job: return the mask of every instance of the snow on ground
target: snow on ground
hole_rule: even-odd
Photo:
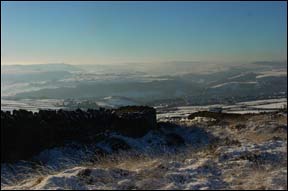
[[[243,105],[260,105],[270,103],[276,103],[283,102],[287,102],[287,98],[281,98],[277,99],[272,99],[256,100],[254,101],[240,102],[236,104]]]
[[[260,74],[255,77],[257,78],[272,77],[287,76],[287,72],[284,68],[284,70],[274,70],[261,72]]]
[[[228,87],[232,87],[237,85],[241,85],[245,84],[243,85],[252,84],[257,84],[257,82],[253,81],[249,81],[251,82],[228,82],[216,85],[211,87],[212,88]]]
[[[15,109],[24,109],[26,110],[35,112],[39,110],[40,109],[53,109],[58,110],[56,109],[60,109],[64,108],[60,106],[63,102],[63,100],[59,99],[31,99],[13,100],[9,100],[1,99],[1,110],[8,111],[12,111]]]
[[[99,106],[104,107],[115,107],[131,105],[138,105],[140,104],[135,101],[128,98],[122,97],[120,97],[109,96],[104,98],[103,97],[103,101],[98,101],[96,102]]]
[[[103,189],[185,189],[193,190],[208,189],[287,189],[287,114],[280,113],[276,114],[263,114],[247,116],[241,119],[228,118],[218,122],[208,118],[194,120],[184,119],[172,122],[177,126],[163,128],[157,131],[152,131],[142,138],[135,139],[112,133],[110,137],[121,139],[134,149],[110,154],[99,158],[95,151],[98,146],[108,152],[112,151],[108,143],[104,141],[96,145],[85,146],[74,143],[68,146],[44,151],[34,158],[33,162],[20,161],[15,164],[1,164],[1,189],[82,189],[86,190]],[[167,146],[167,135],[172,133],[182,137],[186,143],[180,146]],[[97,160],[90,160],[96,156]]]
[[[287,101],[286,103],[280,102],[276,103],[266,104],[253,106],[253,108],[257,108],[270,109],[274,109],[281,108],[285,105],[287,108]]]
[[[166,156],[155,158],[122,160],[117,163],[79,166],[68,169],[46,176],[40,176],[36,179],[32,179],[19,185],[13,186],[3,187],[3,189],[71,189],[76,190],[85,189],[83,190],[108,189],[187,189],[191,190],[208,189],[220,189],[235,188],[243,186],[240,179],[245,173],[250,174],[263,173],[264,179],[255,186],[259,188],[262,187],[268,189],[283,189],[287,188],[287,169],[277,167],[278,163],[286,157],[287,142],[281,141],[274,142],[276,143],[268,142],[257,145],[252,145],[239,147],[220,147],[215,153],[203,152],[194,153],[192,152],[183,154],[177,157]],[[258,157],[256,162],[248,157],[253,155],[257,151]],[[266,165],[259,167],[258,161]]]
[[[209,110],[209,108],[217,107],[221,107],[225,113],[236,113],[241,114],[250,113],[271,112],[279,110],[277,109],[282,109],[285,105],[287,108],[287,98],[281,98],[279,99],[271,99],[259,100],[255,101],[241,102],[231,105],[218,104],[201,106],[184,106],[169,108],[160,108],[157,115],[157,119],[160,120],[169,120],[172,118],[183,118],[187,117],[192,113],[194,113],[200,111],[205,111]]]

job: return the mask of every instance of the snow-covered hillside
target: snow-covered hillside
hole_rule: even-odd
[[[31,161],[22,161],[12,164],[1,164],[1,189],[107,189],[231,189],[287,189],[287,113],[267,113],[265,114],[250,114],[231,117],[224,117],[219,121],[209,118],[204,119],[200,118],[191,119],[185,118],[159,123],[160,129],[152,131],[141,138],[130,138],[113,133],[109,135],[113,141],[105,141],[95,145],[80,145],[76,143],[72,143],[66,146],[43,151]]]

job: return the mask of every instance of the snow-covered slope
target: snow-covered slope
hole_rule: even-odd
[[[117,143],[127,144],[132,149],[126,150],[113,151],[113,144],[108,141],[101,142],[97,145],[80,145],[76,143],[72,143],[64,147],[47,150],[34,157],[33,162],[21,161],[14,164],[1,164],[1,189],[83,189],[87,190],[100,189],[193,189],[287,189],[287,113],[268,113],[266,114],[246,115],[233,118],[229,117],[216,121],[210,118],[203,120],[196,120],[184,118],[177,120],[170,120],[174,123],[159,123],[160,129],[152,131],[142,138],[129,138],[113,133],[108,136],[121,141]],[[101,152],[109,153],[103,156]]]
[[[27,182],[20,186],[10,187],[6,187],[13,189],[21,189],[25,188],[34,189],[85,189],[83,190],[107,189],[187,189],[191,190],[210,189],[241,188],[241,180],[248,189],[249,184],[256,184],[254,188],[283,189],[287,187],[285,180],[287,180],[287,169],[278,167],[274,168],[285,156],[285,149],[287,145],[283,141],[271,142],[272,141],[261,144],[244,145],[238,148],[232,147],[220,147],[215,151],[220,154],[219,158],[215,157],[215,153],[185,153],[185,158],[166,156],[157,158],[128,160],[121,161],[119,164],[87,166],[79,166],[69,169],[61,171],[55,174],[41,177]],[[253,161],[244,158],[257,152],[259,157],[257,160],[265,162],[267,167],[266,169],[258,168]],[[248,177],[244,176],[248,173]]]

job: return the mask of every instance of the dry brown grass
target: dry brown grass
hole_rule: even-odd
[[[236,178],[230,178],[231,182],[231,189],[236,190],[268,190],[273,189],[273,185],[271,185],[271,181],[270,180],[273,176],[271,175],[273,171],[274,170],[269,169],[265,169],[264,167],[262,168],[254,168],[245,173],[243,173],[239,176]],[[282,184],[284,185],[283,189],[287,190],[287,182],[285,188],[284,181],[286,180],[281,180],[283,181]],[[237,172],[240,173],[242,172]]]
[[[144,189],[171,188],[174,186],[164,181],[164,175],[171,171],[169,165],[174,162],[184,163],[186,159],[192,160],[193,166],[197,166],[204,169],[214,169],[221,170],[222,174],[213,176],[208,174],[201,173],[196,176],[196,180],[202,180],[204,182],[212,176],[212,178],[218,178],[228,185],[225,189],[257,190],[278,188],[273,179],[279,179],[280,183],[283,187],[283,189],[287,189],[287,182],[285,188],[285,166],[286,168],[286,183],[287,181],[287,160],[280,164],[264,164],[259,161],[249,161],[254,164],[250,166],[245,166],[245,159],[236,159],[235,163],[225,163],[228,161],[219,162],[219,153],[216,152],[219,147],[224,146],[238,147],[237,141],[241,141],[247,143],[255,143],[257,144],[272,140],[277,136],[287,140],[287,134],[280,133],[283,131],[276,131],[272,133],[260,133],[252,130],[247,126],[247,122],[251,121],[260,126],[273,121],[278,124],[287,124],[287,118],[284,116],[277,116],[268,117],[268,114],[246,116],[239,121],[239,118],[230,118],[224,120],[223,126],[215,125],[207,127],[206,131],[216,132],[220,132],[216,137],[215,141],[205,147],[194,148],[192,144],[184,150],[177,153],[144,153],[132,151],[122,151],[116,154],[105,156],[94,162],[86,162],[78,165],[87,168],[91,168],[112,169],[116,168],[126,170],[135,173],[133,181],[140,183],[134,183],[131,189],[139,188]],[[47,173],[38,173],[40,174],[29,183],[29,188],[37,187],[38,184],[42,184],[43,179],[43,175],[47,175]],[[240,130],[234,127],[241,124]],[[50,170],[48,174],[58,173]],[[16,187],[23,189],[24,187],[22,182],[22,186]],[[107,179],[108,183],[115,181]],[[41,172],[46,170],[40,168]],[[106,188],[110,188],[108,184]]]
[[[278,132],[276,133],[267,134],[266,132],[266,134],[262,133],[261,134],[254,132],[249,132],[244,134],[243,134],[239,136],[239,138],[244,139],[245,139],[250,142],[253,143],[260,144],[258,143],[263,143],[263,142],[275,139],[282,139],[287,140],[287,134],[279,133]]]

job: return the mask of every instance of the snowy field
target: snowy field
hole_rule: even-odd
[[[1,99],[1,110],[8,111],[12,111],[15,109],[24,109],[26,110],[35,112],[39,110],[40,109],[53,109],[58,110],[56,109],[61,109],[64,107],[61,107],[63,100],[51,99],[23,99],[19,101],[15,100],[9,100]]]
[[[189,116],[189,114],[200,111],[206,111],[210,109],[208,108],[221,107],[223,110],[223,112],[228,113],[240,113],[238,114],[250,113],[271,112],[276,111],[283,108],[283,107],[287,107],[287,98],[282,98],[280,99],[270,99],[253,101],[245,102],[240,102],[233,105],[224,105],[220,104],[201,106],[187,106],[168,108],[160,108],[158,111],[157,117],[160,121],[161,119],[180,118],[185,118]]]
[[[87,164],[82,166],[78,166],[50,175],[40,177],[26,182],[18,186],[6,187],[6,189],[48,189],[59,190],[63,189],[82,190],[99,190],[103,189],[108,190],[115,189],[119,190],[140,189],[162,189],[160,190],[184,189],[193,190],[239,188],[255,184],[255,188],[284,189],[288,187],[284,180],[287,180],[287,169],[284,169],[275,164],[282,158],[269,158],[271,156],[278,155],[283,158],[287,147],[286,143],[280,141],[276,142],[268,142],[263,144],[255,145],[243,146],[239,148],[229,147],[231,148],[220,147],[216,152],[221,153],[218,158],[214,156],[216,154],[200,153],[188,153],[175,157],[166,155],[158,158],[148,157],[140,159],[127,159],[115,164],[102,164],[93,166]],[[242,157],[253,153],[257,151],[267,164],[266,168],[259,167],[249,160],[239,160]],[[220,161],[225,157],[225,162]],[[180,156],[185,157],[181,161]],[[278,168],[273,169],[274,165]],[[268,155],[268,159],[264,156]],[[244,176],[248,173],[248,177]]]
[[[22,161],[12,164],[1,164],[1,189],[51,189],[55,190],[68,189],[83,190],[106,189],[189,189],[195,190],[210,189],[273,189],[287,190],[287,114],[283,113],[265,113],[267,114],[250,115],[240,118],[225,118],[216,123],[211,117],[204,120],[172,120],[174,127],[163,127],[149,133],[141,138],[134,139],[111,133],[109,137],[123,140],[132,149],[114,152],[110,143],[106,141],[93,145],[81,145],[74,143],[62,147],[46,150],[34,157],[32,161]],[[181,137],[183,142],[178,139],[171,139],[171,134]],[[99,149],[108,155],[99,156]]]

